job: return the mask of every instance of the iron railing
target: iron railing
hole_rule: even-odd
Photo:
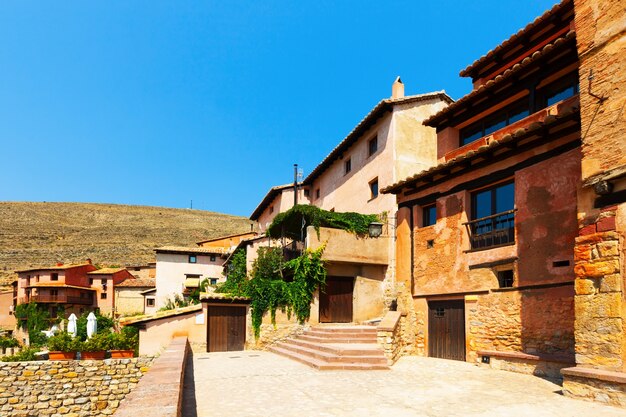
[[[508,245],[515,243],[515,209],[508,211],[481,218],[464,223],[468,230],[471,246],[471,250],[479,250]]]

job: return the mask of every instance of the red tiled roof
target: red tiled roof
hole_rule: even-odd
[[[125,270],[125,268],[102,268],[97,270],[89,272],[88,273],[88,274],[93,275],[110,275]]]
[[[64,288],[79,289],[83,290],[96,291],[96,289],[89,287],[78,286],[59,283],[36,283],[28,286],[28,288],[49,288],[47,287],[56,288]]]
[[[284,189],[293,188],[293,183],[291,184],[286,184],[272,187],[265,196],[250,216],[250,220],[257,220],[260,216],[267,206],[269,206],[279,193],[280,194]]]
[[[193,254],[215,254],[222,255],[230,253],[229,248],[213,247],[191,247],[169,246],[166,246],[155,249],[156,253],[170,253]]]
[[[436,166],[418,173],[381,190],[382,193],[398,193],[405,187],[423,180],[432,179],[434,176],[444,174],[455,168],[461,166],[468,161],[489,154],[499,148],[508,146],[510,143],[518,141],[534,133],[553,125],[561,119],[566,119],[579,112],[579,102],[577,96],[556,104],[550,107],[560,110],[556,115],[551,114],[548,107],[539,111],[544,113],[544,117],[538,120],[530,122],[530,124],[519,128],[511,132],[504,128],[500,131],[507,132],[501,135],[496,132],[492,135],[494,139],[476,149],[472,149],[447,161],[440,163]],[[575,100],[575,104],[570,104]],[[528,119],[534,116],[530,115]]]
[[[140,288],[154,288],[156,285],[156,280],[154,279],[128,278],[115,286],[117,287],[124,287],[131,288],[129,287]]]
[[[472,72],[483,66],[487,63],[492,60],[498,55],[520,43],[524,42],[525,37],[532,31],[544,24],[566,7],[570,7],[574,0],[565,0],[557,4],[530,23],[506,40],[475,61],[464,69],[460,71],[460,76],[464,77],[471,76]]]
[[[66,264],[58,265],[43,267],[32,268],[21,270],[14,271],[17,273],[26,272],[38,271],[59,270],[65,270],[73,268],[78,267],[89,265],[91,265],[91,263],[87,262],[83,263],[77,264]]]
[[[463,97],[440,111],[423,122],[426,126],[436,127],[447,116],[457,110],[465,106],[470,106],[472,102],[489,93],[497,89],[504,83],[518,75],[530,65],[534,63],[541,58],[560,51],[572,43],[575,43],[575,39],[576,35],[574,31],[569,31],[566,35],[545,46],[509,69],[482,85]]]

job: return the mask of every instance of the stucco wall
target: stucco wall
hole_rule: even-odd
[[[139,355],[154,355],[166,348],[175,337],[182,336],[187,336],[191,345],[199,345],[206,344],[206,311],[199,308],[198,310],[175,316],[163,317],[153,320],[145,322],[145,329],[140,329],[139,336]]]
[[[0,292],[0,327],[4,329],[13,329],[16,324],[16,320],[14,315],[10,313],[13,306],[13,291],[7,291],[5,292]]]
[[[156,296],[156,307],[160,308],[166,303],[167,299],[172,297],[176,294],[181,294],[184,289],[183,285],[186,278],[186,274],[192,274],[201,275],[201,279],[208,278],[218,278],[218,282],[224,282],[225,278],[222,273],[224,260],[219,256],[215,256],[215,261],[211,263],[210,255],[197,254],[197,263],[188,263],[189,254],[157,253],[157,261],[156,284],[157,291]]]
[[[138,313],[147,313],[144,308],[144,296],[140,293],[148,289],[148,288],[137,287],[139,288],[131,287],[119,287],[115,289],[117,294],[116,301],[116,313],[123,316],[132,315]]]

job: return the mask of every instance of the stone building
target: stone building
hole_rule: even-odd
[[[461,76],[472,78],[474,90],[424,122],[437,129],[437,165],[384,189],[383,193],[396,194],[398,204],[396,255],[396,279],[400,309],[407,311],[413,334],[411,349],[421,355],[475,362],[489,363],[493,366],[555,377],[560,377],[559,370],[574,363],[574,239],[578,235],[577,196],[580,186],[581,142],[578,62],[573,2],[566,0],[556,6],[462,71]]]
[[[360,322],[381,317],[385,309],[385,298],[391,299],[388,289],[393,286],[394,265],[393,261],[394,245],[393,233],[396,205],[394,196],[381,194],[379,190],[410,174],[432,166],[436,163],[435,130],[421,123],[454,101],[444,91],[405,96],[403,83],[398,77],[392,85],[392,97],[381,100],[311,172],[298,186],[297,203],[313,205],[328,211],[379,214],[386,218],[383,236],[378,240],[358,240],[346,232],[325,231],[326,236],[332,240],[326,247],[324,255],[328,275],[326,289],[316,300],[310,322]],[[264,233],[276,214],[289,210],[294,204],[294,186],[288,184],[271,188],[249,218],[257,222],[260,231]],[[248,264],[252,262],[259,247],[278,244],[258,238],[248,242]],[[318,316],[318,302],[330,307]],[[301,248],[308,239],[305,231],[302,239]]]
[[[580,97],[582,137],[582,185],[577,192],[578,218],[578,235],[575,240],[574,254],[576,283],[575,308],[576,313],[574,331],[575,337],[576,367],[564,370],[564,392],[569,395],[603,401],[626,407],[626,305],[625,301],[626,215],[626,81],[626,9],[623,1],[610,1],[574,0],[576,15],[577,46],[580,63]]]

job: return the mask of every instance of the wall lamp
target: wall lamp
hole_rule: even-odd
[[[377,238],[381,236],[382,234],[383,223],[377,222],[373,222],[369,224],[368,229],[369,237],[373,238]]]

